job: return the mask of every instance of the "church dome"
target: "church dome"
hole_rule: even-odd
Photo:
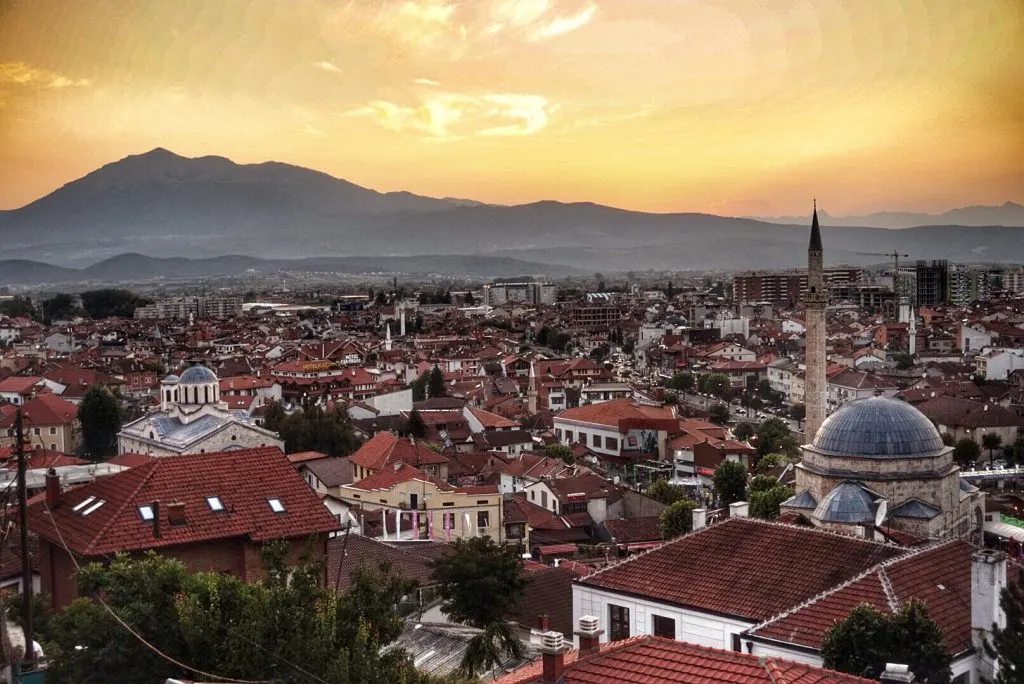
[[[216,375],[213,371],[206,367],[201,365],[196,365],[189,368],[182,373],[180,377],[180,384],[187,385],[212,383],[216,383],[218,380]]]
[[[910,404],[889,397],[873,397],[851,401],[843,405],[825,420],[814,438],[812,445],[816,451],[829,455],[874,458],[902,458],[918,456],[936,456],[945,449],[941,436],[930,420]]]
[[[162,384],[176,384],[180,382],[180,377],[174,374],[170,374],[163,379]]]

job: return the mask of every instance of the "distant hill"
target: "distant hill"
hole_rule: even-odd
[[[940,225],[945,224],[976,227],[983,226],[1001,226],[1020,227],[1024,226],[1024,206],[1011,202],[1007,202],[999,206],[971,206],[955,209],[937,215],[907,212],[881,212],[863,216],[833,217],[819,210],[819,219],[833,226],[850,226],[898,229],[927,225]],[[787,217],[758,217],[760,221],[783,224],[806,223],[810,217]]]
[[[0,260],[0,285],[41,285],[134,283],[189,280],[248,275],[272,275],[289,273],[390,274],[490,277],[508,277],[549,273],[574,274],[579,272],[563,266],[553,267],[547,264],[533,263],[506,257],[449,255],[426,255],[411,257],[320,257],[290,260],[267,260],[248,256],[234,255],[197,259],[181,257],[159,258],[136,254],[122,254],[81,269],[66,268],[29,260]]]
[[[493,256],[546,264],[555,276],[563,266],[590,273],[654,269],[742,269],[794,267],[804,263],[809,220],[803,217],[787,224],[693,213],[657,214],[630,211],[589,203],[538,202],[514,206],[490,205],[463,199],[436,199],[405,192],[381,193],[320,172],[277,162],[241,165],[221,157],[184,158],[161,148],[113,162],[20,209],[0,212],[0,259],[28,259],[66,267],[112,270],[118,264],[91,265],[125,253],[164,258],[206,259],[242,253],[269,260],[320,257]],[[822,217],[827,262],[865,264],[879,260],[860,253],[900,250],[916,258],[1024,262],[1024,228],[974,227],[930,225],[896,231],[862,226],[838,228],[830,217]]]

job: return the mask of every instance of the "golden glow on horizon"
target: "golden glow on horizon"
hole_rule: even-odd
[[[650,211],[702,211],[738,215],[804,214],[811,193],[834,215],[900,210],[940,212],[961,205],[1024,202],[1024,8],[1019,0],[352,0],[4,0],[0,23],[0,208],[18,207],[101,165],[160,145],[186,156],[222,155],[243,163],[276,160],[315,168],[371,188],[512,203],[549,199],[587,201]]]

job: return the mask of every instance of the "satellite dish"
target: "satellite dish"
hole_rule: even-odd
[[[880,527],[886,518],[887,514],[887,501],[884,499],[880,499],[877,505],[875,520],[875,526]]]

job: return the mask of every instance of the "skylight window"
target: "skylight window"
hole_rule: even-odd
[[[285,508],[283,502],[279,498],[275,497],[267,499],[268,504],[270,508],[275,514],[279,514],[285,512]]]
[[[152,505],[147,504],[138,506],[138,512],[141,519],[145,522],[150,522],[154,520],[154,511]]]
[[[89,496],[89,497],[80,502],[73,507],[71,511],[78,512],[96,500],[96,496]]]
[[[215,512],[219,512],[225,509],[224,505],[219,496],[214,495],[212,496],[207,496],[206,501],[211,511]]]
[[[81,513],[82,516],[86,516],[92,513],[101,507],[105,502],[105,500],[100,499],[94,502],[87,508],[84,509]]]

